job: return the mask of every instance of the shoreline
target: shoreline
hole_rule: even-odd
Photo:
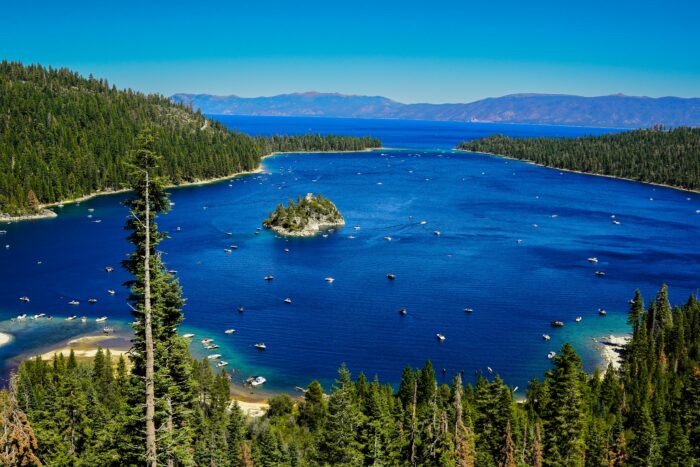
[[[698,194],[700,194],[700,189],[693,189],[654,182],[644,181],[623,177],[592,172],[588,172],[545,165],[528,159],[521,159],[500,154],[478,151],[473,151],[456,148],[454,148],[454,151],[479,154],[517,161],[553,170],[592,176],[610,178],[610,179],[621,180],[670,189]]]
[[[124,193],[131,190],[124,188],[116,189],[111,188],[100,191],[84,195],[79,197],[40,205],[40,212],[24,214],[16,216],[11,216],[0,212],[0,223],[10,223],[31,220],[54,218],[60,215],[54,211],[49,209],[60,205],[73,204],[89,200],[96,197]],[[250,170],[243,171],[219,177],[182,183],[180,184],[167,185],[165,189],[169,189],[212,184],[234,178],[242,176],[260,173],[264,173],[264,166],[263,161],[268,158],[284,154],[322,154],[369,152],[386,149],[381,147],[379,148],[368,148],[360,150],[342,151],[293,151],[273,152],[262,156],[259,164],[257,168]]]
[[[594,338],[598,352],[602,360],[601,365],[601,373],[603,376],[611,364],[614,370],[619,370],[623,361],[625,350],[632,338],[631,334],[626,334],[621,336],[617,335],[610,335],[597,338]]]

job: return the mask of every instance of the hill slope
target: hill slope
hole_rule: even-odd
[[[204,94],[177,94],[171,97],[174,102],[183,103],[208,114],[260,115],[277,116],[314,116],[356,118],[384,118],[395,119],[538,124],[630,128],[646,128],[656,124],[671,126],[700,126],[700,98],[685,98],[671,97],[655,98],[618,95],[591,97],[564,95],[520,94],[485,99],[469,103],[443,104],[403,104],[384,97],[317,93],[309,92],[264,97],[248,98],[233,96],[215,96]]]
[[[669,131],[655,130],[640,130],[592,137],[570,138],[514,138],[498,135],[462,143],[457,147],[464,150],[491,153],[534,162],[542,165],[564,169],[631,179],[645,182],[663,184],[685,189],[700,190],[700,129],[683,127]]]
[[[382,145],[377,139],[310,135],[286,138],[252,138],[244,134],[230,131],[223,125],[159,95],[147,95],[129,90],[118,90],[103,80],[83,77],[66,69],[54,69],[2,61],[0,65],[0,184],[0,213],[21,214],[34,210],[41,204],[56,202],[98,192],[120,189],[124,187],[129,169],[122,163],[139,131],[149,126],[156,139],[155,151],[164,156],[161,173],[172,184],[223,177],[256,168],[266,150],[354,150]]]

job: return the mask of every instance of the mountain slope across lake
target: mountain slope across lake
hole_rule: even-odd
[[[657,124],[669,126],[700,126],[700,98],[662,97],[658,98],[627,96],[622,94],[594,97],[585,97],[569,95],[517,94],[494,98],[489,98],[469,103],[441,104],[420,103],[416,104],[404,104],[384,97],[309,92],[263,97],[216,96],[207,94],[175,94],[170,98],[175,102],[187,105],[206,114],[276,116],[309,116],[349,118],[375,118],[475,122],[514,123],[625,128],[647,128]]]

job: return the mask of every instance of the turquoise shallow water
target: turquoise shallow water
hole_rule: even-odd
[[[317,377],[328,386],[340,364],[396,383],[405,364],[420,365],[429,357],[437,369],[446,368],[445,381],[462,369],[468,379],[490,366],[512,385],[521,387],[550,366],[546,354],[566,341],[574,342],[589,370],[600,362],[591,338],[625,331],[627,301],[638,286],[647,298],[666,280],[674,302],[684,301],[700,283],[700,253],[696,247],[700,228],[700,195],[624,181],[567,173],[494,157],[449,151],[459,139],[489,133],[574,135],[603,130],[485,125],[316,120],[312,119],[224,119],[225,123],[253,133],[320,131],[378,135],[390,146],[410,149],[347,154],[291,154],[266,159],[266,173],[210,185],[172,190],[173,211],[159,222],[173,237],[162,244],[168,266],[177,270],[187,298],[185,331],[198,334],[191,348],[199,356],[206,355],[198,339],[214,337],[237,382],[256,373],[266,375],[268,389],[291,391]],[[11,246],[0,250],[0,330],[15,334],[14,342],[0,348],[0,357],[9,369],[15,357],[100,328],[97,324],[59,321],[68,314],[109,315],[111,324],[124,330],[129,319],[122,282],[128,278],[123,271],[103,272],[104,265],[117,265],[129,249],[122,226],[127,212],[120,204],[123,194],[63,207],[59,218],[8,225],[0,243]],[[336,202],[348,225],[323,237],[284,240],[267,231],[254,234],[261,221],[278,202],[310,192],[321,193]],[[21,312],[53,314],[54,322],[11,323],[7,320]],[[563,329],[551,329],[550,320],[566,321]],[[255,350],[254,342],[265,341],[267,351]],[[239,248],[229,255],[222,251],[234,243]],[[601,306],[609,311],[604,319],[595,312]],[[22,294],[32,298],[27,305],[17,301]],[[67,304],[73,297],[82,301],[77,308]],[[94,306],[85,302],[92,295],[99,300]],[[552,341],[542,341],[541,333],[550,333]],[[435,337],[437,332],[447,336],[441,344]],[[396,274],[395,282],[385,279],[388,272]],[[114,297],[105,293],[108,288],[118,289]],[[228,327],[237,329],[233,335],[223,334]],[[606,271],[606,277],[594,276],[596,270]],[[598,256],[595,266],[585,259]],[[612,213],[621,225],[612,224]]]

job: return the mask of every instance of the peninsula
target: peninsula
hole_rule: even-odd
[[[296,203],[290,199],[286,208],[281,202],[277,207],[263,222],[263,226],[284,235],[299,237],[312,236],[318,234],[321,230],[344,225],[345,221],[341,214],[333,202],[319,194],[315,196],[310,192],[303,198],[299,197]]]

